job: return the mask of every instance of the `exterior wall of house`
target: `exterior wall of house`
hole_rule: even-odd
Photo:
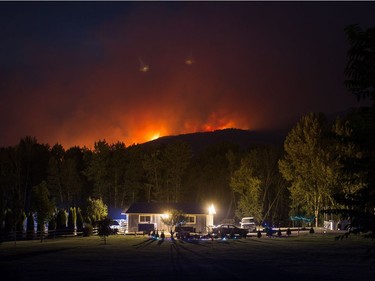
[[[207,232],[207,228],[206,225],[207,227],[206,221],[207,223],[206,216],[207,215],[196,215],[196,232],[206,233]]]
[[[130,232],[134,232],[138,231],[138,224],[139,218],[138,214],[128,214],[128,231]]]
[[[155,224],[155,215],[151,214],[128,214],[128,231],[131,232],[135,232],[139,231],[139,225],[142,224]],[[150,220],[146,222],[140,222],[140,216],[150,216]]]

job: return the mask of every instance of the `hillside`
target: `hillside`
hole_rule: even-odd
[[[194,152],[199,152],[210,146],[222,143],[232,143],[240,146],[240,148],[245,149],[254,145],[270,144],[277,145],[282,145],[288,131],[254,131],[238,129],[224,129],[222,130],[218,130],[211,132],[201,132],[162,137],[152,141],[143,144],[144,146],[166,144],[181,141],[189,144]]]

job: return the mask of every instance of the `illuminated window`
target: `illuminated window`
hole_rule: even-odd
[[[139,218],[139,222],[142,223],[150,223],[151,221],[151,216],[149,215],[140,215]]]
[[[186,220],[186,224],[196,224],[196,216],[187,216]]]

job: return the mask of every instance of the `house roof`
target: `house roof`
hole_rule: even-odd
[[[128,214],[134,213],[155,214],[162,214],[171,209],[175,209],[181,211],[186,214],[207,214],[208,210],[204,205],[193,203],[154,203],[156,202],[148,203],[141,203],[140,202],[131,204],[129,208],[124,212]]]

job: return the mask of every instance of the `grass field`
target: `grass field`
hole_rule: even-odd
[[[371,261],[364,259],[366,250],[373,246],[373,242],[358,236],[352,236],[347,239],[335,241],[334,235],[316,233],[290,237],[274,238],[263,237],[259,239],[255,237],[235,240],[208,240],[190,241],[154,240],[141,236],[136,237],[119,235],[109,237],[105,246],[99,237],[82,237],[51,239],[41,243],[37,241],[19,241],[16,246],[12,241],[0,244],[0,280],[119,280],[283,280],[358,280],[375,280],[375,267],[371,268]]]

